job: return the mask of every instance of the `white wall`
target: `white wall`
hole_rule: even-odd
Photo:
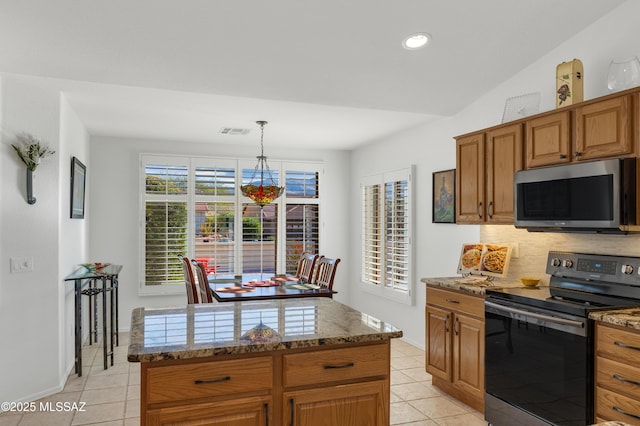
[[[0,273],[0,333],[3,349],[0,354],[0,401],[30,401],[61,390],[74,363],[73,309],[74,304],[71,284],[65,284],[62,280],[77,264],[86,261],[86,233],[84,223],[69,223],[70,155],[87,152],[88,140],[86,130],[54,85],[49,80],[22,76],[2,75],[0,97],[1,156],[0,165],[0,254],[2,258]],[[27,132],[39,137],[56,153],[42,161],[35,172],[34,185],[35,205],[26,203],[26,169],[10,146],[16,142],[15,135],[21,132]],[[25,273],[10,273],[10,257],[33,257],[34,271]]]
[[[61,278],[71,273],[82,263],[86,262],[88,258],[88,225],[90,218],[88,203],[85,203],[85,219],[70,219],[70,193],[71,163],[74,156],[78,158],[85,166],[90,167],[88,163],[88,152],[89,136],[86,129],[75,112],[64,97],[60,97],[60,145],[58,153],[59,165],[60,198],[59,209],[59,239],[58,243],[59,269]],[[74,366],[75,345],[74,324],[75,326],[74,286],[72,282],[61,283],[59,295],[61,310],[59,330],[61,374],[64,379]],[[87,312],[83,309],[83,337],[88,336],[88,323]],[[86,307],[87,298],[83,301]],[[89,174],[87,181],[91,178]]]
[[[416,163],[417,185],[416,267],[417,277],[455,276],[461,244],[480,240],[480,226],[431,224],[432,172],[455,167],[455,147],[454,136],[500,124],[506,98],[541,91],[541,112],[555,108],[555,69],[560,62],[580,58],[584,66],[585,100],[607,94],[606,76],[611,58],[640,55],[640,29],[634,17],[640,16],[640,2],[628,1],[571,39],[563,43],[539,60],[533,58],[530,66],[484,96],[452,118],[429,124],[353,152],[351,164],[351,220],[352,224],[351,245],[351,258],[355,266],[361,261],[360,248],[359,179],[363,174]],[[424,321],[425,292],[424,284],[416,283],[416,304],[412,308],[376,297],[360,290],[354,284],[350,300],[351,305],[389,322],[403,329],[406,340],[423,347],[425,338]],[[507,226],[503,235],[498,231],[490,234],[492,238],[512,238],[513,227]],[[358,268],[351,268],[351,283],[356,284],[360,279]],[[455,85],[451,85],[451,96],[455,96]],[[470,72],[482,72],[471,65]]]
[[[24,131],[42,137],[54,151],[59,149],[59,98],[56,93],[27,79],[5,76],[2,80],[2,168],[2,177],[0,185],[2,204],[2,261],[0,288],[0,333],[3,347],[12,349],[0,351],[0,401],[7,401],[49,393],[58,387],[60,376],[58,326],[59,313],[58,296],[59,283],[58,264],[58,206],[59,202],[58,171],[58,154],[48,158],[37,168],[33,184],[36,203],[30,206],[26,201],[26,168],[9,145],[16,142],[15,134]],[[33,257],[34,271],[29,273],[9,274],[9,257]]]
[[[90,158],[91,168],[87,170],[91,177],[88,191],[91,216],[90,230],[90,252],[92,260],[120,264],[124,266],[119,278],[120,314],[120,330],[129,330],[131,310],[136,307],[157,307],[185,305],[187,295],[173,296],[138,296],[138,287],[141,276],[141,267],[139,247],[140,228],[139,215],[139,153],[177,154],[181,155],[255,158],[257,147],[194,143],[179,141],[172,142],[104,137],[92,137],[90,144]],[[351,262],[347,248],[349,242],[347,209],[348,203],[348,169],[350,153],[343,151],[279,149],[271,147],[269,151],[269,160],[303,160],[324,161],[325,169],[321,217],[326,238],[320,250],[325,255],[342,259],[335,278],[336,300],[346,301],[349,293],[348,266]]]

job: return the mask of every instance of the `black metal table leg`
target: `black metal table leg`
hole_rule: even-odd
[[[82,293],[81,295],[82,279],[74,279],[75,295],[75,302],[74,300],[75,316],[74,335],[75,341],[75,372],[79,375],[77,376],[82,376],[82,354],[81,339],[82,331],[81,322],[82,324],[81,315],[81,301]]]
[[[113,277],[111,277],[111,288],[109,289],[110,311],[110,327],[109,336],[110,348],[111,366],[115,365],[114,364],[114,298]]]
[[[117,276],[113,276],[112,279],[112,286],[114,286],[115,296],[115,330],[116,346],[119,346],[119,306],[118,289],[119,285],[118,278]]]
[[[107,315],[106,296],[107,298],[106,291],[106,285],[107,277],[103,275],[102,280],[102,311],[103,345],[103,355],[104,369],[106,370],[108,367],[107,360],[108,354],[107,331]]]

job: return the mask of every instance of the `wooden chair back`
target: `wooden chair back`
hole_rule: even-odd
[[[213,303],[213,296],[212,291],[209,285],[205,264],[201,262],[197,262],[196,260],[192,260],[192,265],[196,272],[197,288],[196,298],[194,303]]]
[[[198,303],[196,298],[198,293],[197,285],[192,266],[190,261],[186,256],[178,255],[182,263],[182,267],[186,289],[188,304]]]
[[[309,283],[312,281],[314,270],[318,256],[317,254],[312,254],[305,251],[301,256],[299,261],[297,270],[296,275],[301,282]]]
[[[313,281],[313,283],[327,288],[332,290],[335,276],[338,264],[340,263],[340,259],[334,259],[328,258],[323,256],[318,259],[316,267],[316,272]]]

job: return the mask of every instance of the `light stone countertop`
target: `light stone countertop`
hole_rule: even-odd
[[[291,349],[296,348],[378,341],[402,337],[402,331],[376,318],[353,309],[330,298],[321,297],[315,298],[279,299],[264,301],[245,301],[191,305],[173,308],[135,308],[132,313],[128,362],[147,362],[171,359],[182,359]]]
[[[456,277],[448,277],[422,278],[420,282],[433,286],[441,287],[460,291],[474,295],[481,296],[485,296],[485,288],[500,288],[523,287],[522,283],[519,281],[498,279],[491,281],[487,280],[483,281],[469,283],[467,278],[458,276]]]
[[[640,306],[635,308],[621,309],[617,310],[593,312],[589,314],[589,318],[601,322],[620,326],[640,331]]]

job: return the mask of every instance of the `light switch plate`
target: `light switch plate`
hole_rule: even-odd
[[[33,272],[33,257],[31,256],[29,257],[14,257],[10,258],[10,272],[13,273]]]

